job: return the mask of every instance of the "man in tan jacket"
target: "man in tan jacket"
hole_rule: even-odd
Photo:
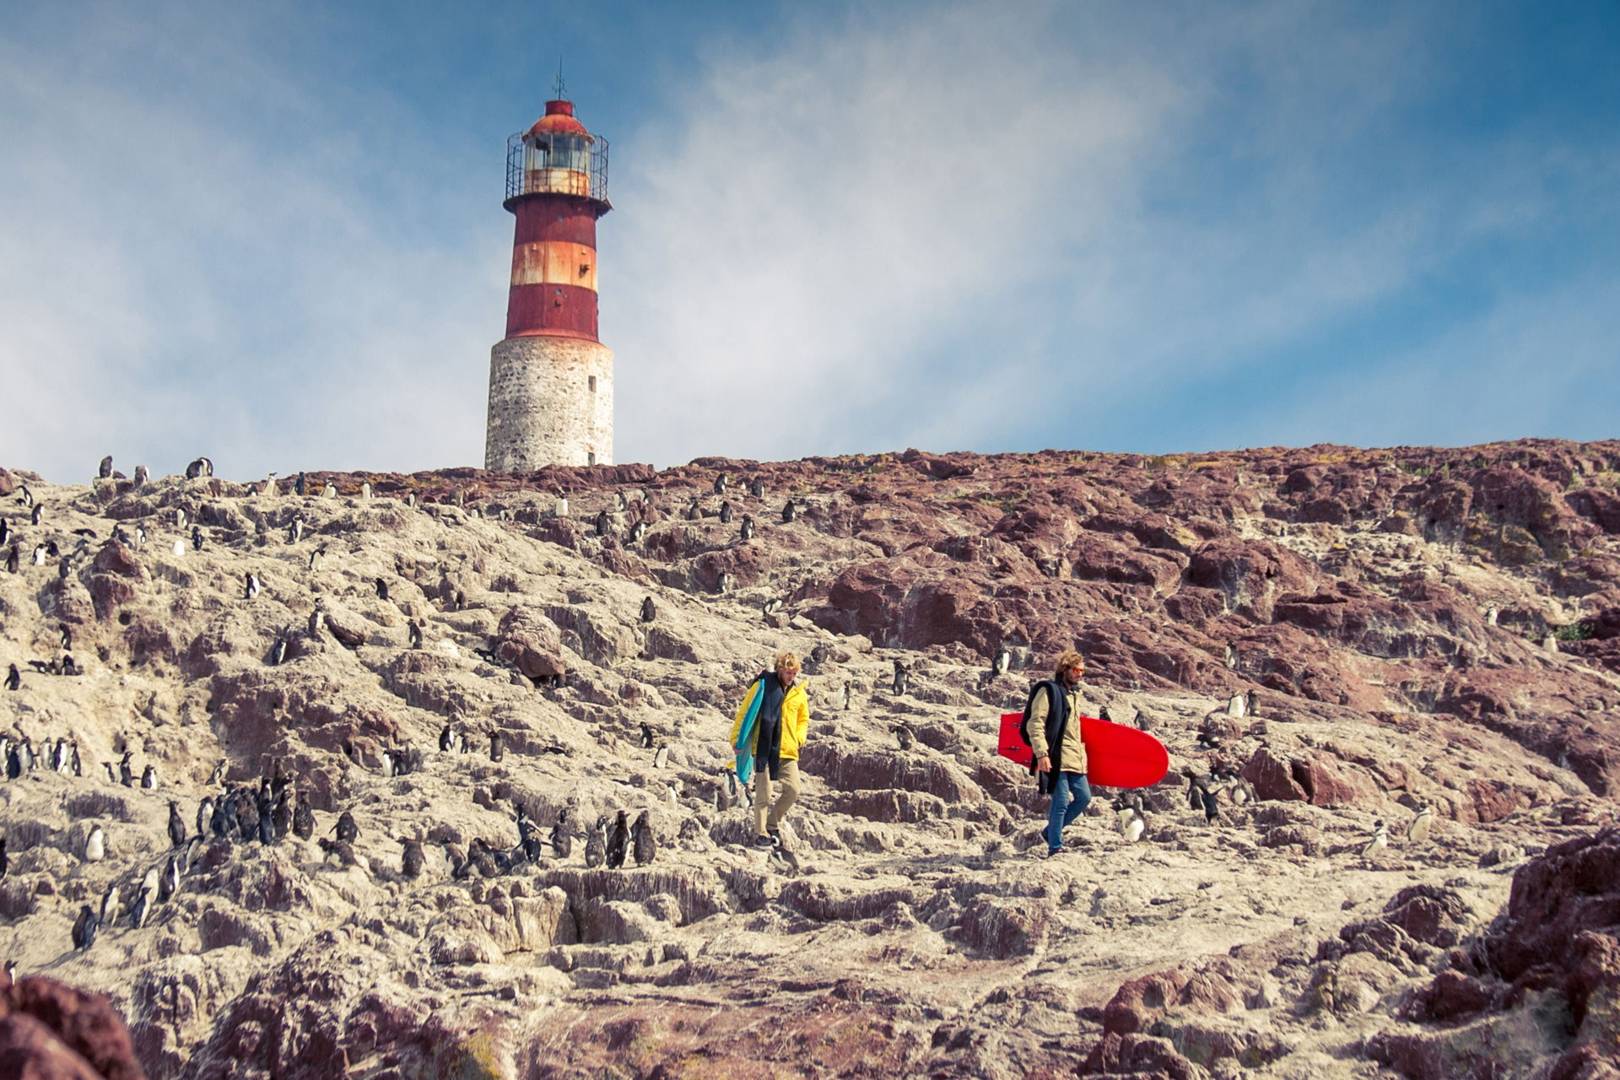
[[[1086,751],[1081,736],[1081,717],[1090,714],[1088,705],[1081,696],[1081,684],[1085,668],[1083,657],[1075,650],[1067,650],[1058,659],[1053,680],[1035,685],[1029,704],[1026,734],[1033,751],[1042,792],[1051,794],[1048,824],[1043,834],[1047,841],[1049,856],[1063,853],[1062,829],[1085,810],[1091,798],[1087,769]]]

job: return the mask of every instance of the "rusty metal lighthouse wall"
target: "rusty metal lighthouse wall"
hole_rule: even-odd
[[[613,460],[613,352],[598,341],[596,220],[611,209],[606,193],[607,141],[586,131],[567,100],[552,100],[536,125],[508,140],[506,208],[516,216],[506,335],[492,350],[485,468],[518,473],[549,465],[611,464]]]

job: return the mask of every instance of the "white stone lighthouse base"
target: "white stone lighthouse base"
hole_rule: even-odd
[[[504,339],[492,348],[485,467],[492,471],[523,472],[549,465],[613,464],[613,351],[600,343],[572,338],[527,336]]]

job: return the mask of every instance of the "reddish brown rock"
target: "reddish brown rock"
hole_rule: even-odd
[[[532,680],[566,675],[568,669],[561,637],[555,625],[541,613],[525,607],[513,607],[502,619],[498,630],[499,642],[495,650],[497,656]]]
[[[136,1058],[128,1029],[119,1013],[100,995],[87,994],[47,978],[35,976],[21,979],[0,996],[0,1076],[49,1080],[144,1080],[144,1072]]]
[[[1309,795],[1302,785],[1295,779],[1289,763],[1283,760],[1265,746],[1255,751],[1242,770],[1241,776],[1252,785],[1258,798],[1264,800],[1308,801]]]

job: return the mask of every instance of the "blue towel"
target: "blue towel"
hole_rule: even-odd
[[[734,749],[736,753],[735,771],[740,783],[746,785],[751,781],[754,764],[754,755],[751,744],[759,712],[764,696],[763,679],[757,686],[752,701],[739,729],[738,739]]]

